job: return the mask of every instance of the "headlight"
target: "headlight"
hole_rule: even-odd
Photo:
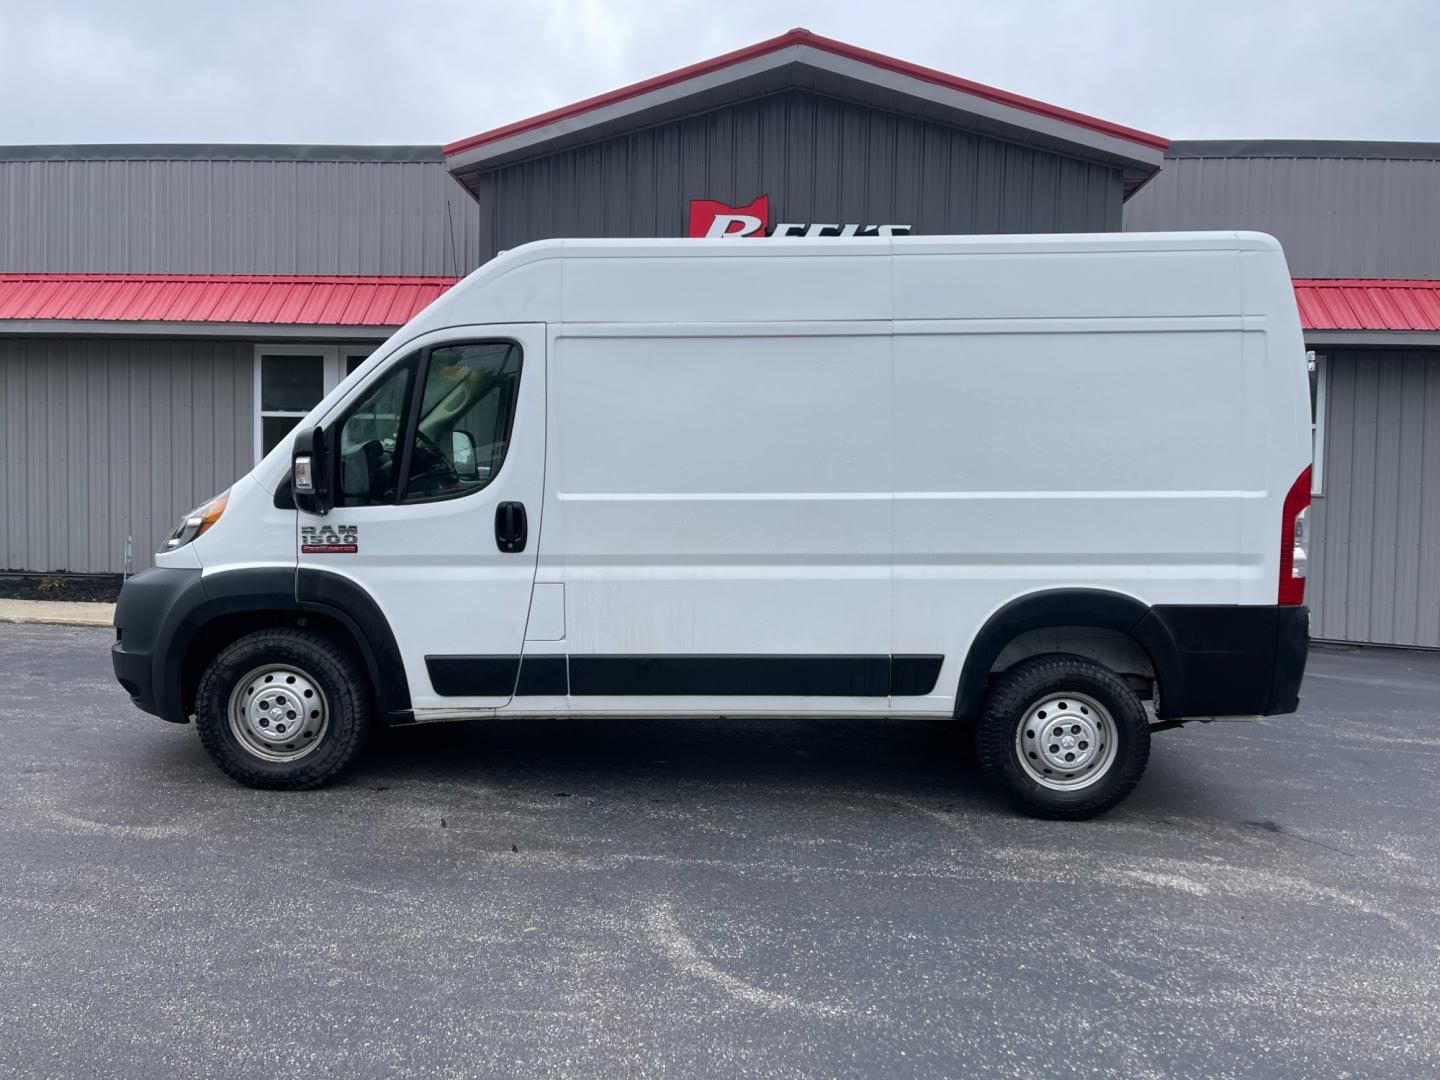
[[[191,542],[208,530],[217,522],[225,510],[228,500],[228,489],[201,506],[183,516],[165,544],[164,551],[173,551]]]

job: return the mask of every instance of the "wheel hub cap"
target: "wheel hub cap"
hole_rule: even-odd
[[[253,755],[268,761],[283,762],[297,760],[315,749],[328,728],[328,704],[317,682],[304,671],[288,665],[269,665],[252,671],[238,681],[230,699],[229,718],[232,733],[243,748]]]
[[[1114,761],[1116,750],[1116,726],[1108,710],[1086,695],[1067,693],[1047,696],[1028,708],[1016,733],[1016,752],[1021,766],[1030,777],[1044,786],[1060,790],[1072,790],[1092,785],[1102,777]]]

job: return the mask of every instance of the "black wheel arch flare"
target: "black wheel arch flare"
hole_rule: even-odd
[[[1161,707],[1186,701],[1185,676],[1181,653],[1166,622],[1155,615],[1154,609],[1133,597],[1101,589],[1077,588],[1047,590],[1019,597],[1000,607],[985,623],[973,641],[962,667],[954,715],[968,718],[977,716],[993,665],[1005,647],[1018,636],[1029,631],[1062,626],[1079,626],[1113,630],[1132,636],[1148,654],[1162,690]]]
[[[346,577],[320,570],[289,567],[260,567],[231,570],[202,576],[198,571],[185,572],[185,580],[172,589],[154,634],[152,657],[156,712],[165,719],[180,722],[187,720],[184,692],[186,665],[191,646],[207,628],[228,617],[274,613],[302,618],[306,612],[330,619],[344,630],[371,678],[380,710],[390,724],[411,721],[411,701],[401,655],[388,621],[367,591]]]
[[[402,656],[389,622],[377,603],[364,588],[348,577],[318,569],[299,567],[296,576],[296,596],[299,609],[330,615],[347,626],[360,649],[377,696],[377,704],[386,723],[413,723],[412,703]]]

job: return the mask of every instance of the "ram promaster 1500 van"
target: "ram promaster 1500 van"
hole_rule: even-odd
[[[324,783],[354,761],[371,726],[496,716],[860,716],[946,719],[974,726],[983,771],[1026,812],[1085,818],[1117,804],[1140,780],[1154,732],[1186,721],[1294,712],[1307,652],[1302,519],[1310,500],[1310,413],[1303,342],[1285,259],[1273,238],[1229,232],[1198,234],[536,242],[495,257],[406,325],[329,395],[250,474],[182,520],[152,567],[125,584],[116,613],[115,673],[140,708],[180,724],[193,718],[209,754],[234,779],[263,788],[304,788]]]

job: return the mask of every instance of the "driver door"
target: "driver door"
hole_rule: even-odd
[[[507,704],[513,693],[536,569],[544,469],[545,336],[543,323],[468,328],[420,339],[425,345],[401,353],[343,399],[324,423],[335,451],[335,508],[325,517],[299,512],[299,567],[347,576],[374,599],[389,623],[401,653],[416,717],[489,711]]]

